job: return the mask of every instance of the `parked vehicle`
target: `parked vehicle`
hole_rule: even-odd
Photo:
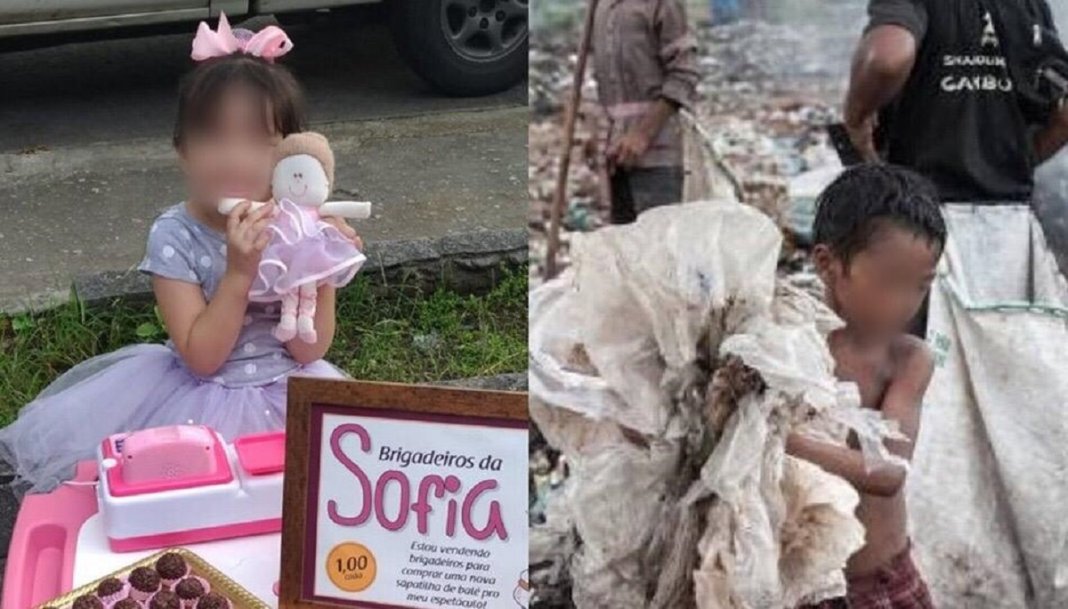
[[[159,29],[170,25],[188,27],[189,23],[216,17],[224,11],[234,23],[245,18],[271,14],[285,20],[324,9],[340,10],[357,5],[383,4],[399,53],[413,70],[439,90],[448,94],[464,96],[484,95],[509,88],[526,76],[528,44],[528,0],[1,0],[0,5],[0,42],[48,35],[71,35],[105,31],[109,35],[137,35],[148,27]]]

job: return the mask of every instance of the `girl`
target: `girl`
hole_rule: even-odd
[[[21,412],[17,421],[0,432],[0,457],[15,466],[18,490],[45,491],[72,477],[76,462],[93,457],[97,445],[110,434],[170,424],[205,424],[227,437],[285,427],[286,377],[296,374],[330,377],[345,376],[322,358],[332,342],[335,323],[335,296],[333,287],[319,287],[315,327],[319,340],[280,342],[270,332],[280,319],[278,303],[251,303],[247,296],[269,236],[266,230],[273,211],[273,203],[251,212],[247,200],[227,217],[217,213],[217,202],[223,197],[269,200],[274,147],[284,136],[303,129],[302,92],[291,74],[273,61],[293,47],[283,31],[273,25],[256,34],[241,30],[231,31],[223,15],[216,33],[201,22],[191,55],[199,64],[182,80],[173,140],[188,187],[188,200],[165,211],[151,227],[141,271],[150,274],[159,309],[171,339],[167,345],[133,345],[79,364],[58,378]],[[330,222],[360,246],[358,236],[339,218]]]

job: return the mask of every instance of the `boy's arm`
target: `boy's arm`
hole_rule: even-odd
[[[904,364],[887,389],[880,407],[885,417],[898,423],[900,431],[907,437],[908,441],[885,440],[885,444],[889,452],[907,461],[911,459],[919,429],[922,400],[930,381],[933,371],[933,359],[929,350],[921,341],[910,342]],[[883,465],[870,470],[866,469],[863,455],[860,451],[819,441],[794,433],[788,438],[786,449],[789,454],[811,462],[845,479],[861,492],[874,495],[891,496],[899,491],[906,479],[906,470],[898,466]]]

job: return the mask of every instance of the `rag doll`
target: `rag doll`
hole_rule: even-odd
[[[271,233],[270,241],[263,253],[257,274],[249,293],[250,300],[258,302],[281,301],[281,318],[273,333],[283,343],[297,337],[306,342],[315,343],[318,337],[314,327],[318,287],[325,284],[337,287],[346,285],[364,263],[366,257],[336,227],[322,220],[322,216],[338,216],[348,218],[367,218],[370,214],[370,203],[353,201],[326,201],[333,187],[334,156],[325,137],[312,131],[288,135],[278,146],[272,180],[272,196],[278,207],[268,229]],[[222,199],[218,210],[226,216],[241,202],[236,199]],[[253,210],[264,203],[253,202]]]

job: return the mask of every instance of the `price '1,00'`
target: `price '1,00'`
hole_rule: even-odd
[[[338,558],[336,561],[337,565],[337,572],[343,572],[362,571],[367,569],[368,565],[368,558],[365,554],[358,556],[350,556],[345,559]]]

